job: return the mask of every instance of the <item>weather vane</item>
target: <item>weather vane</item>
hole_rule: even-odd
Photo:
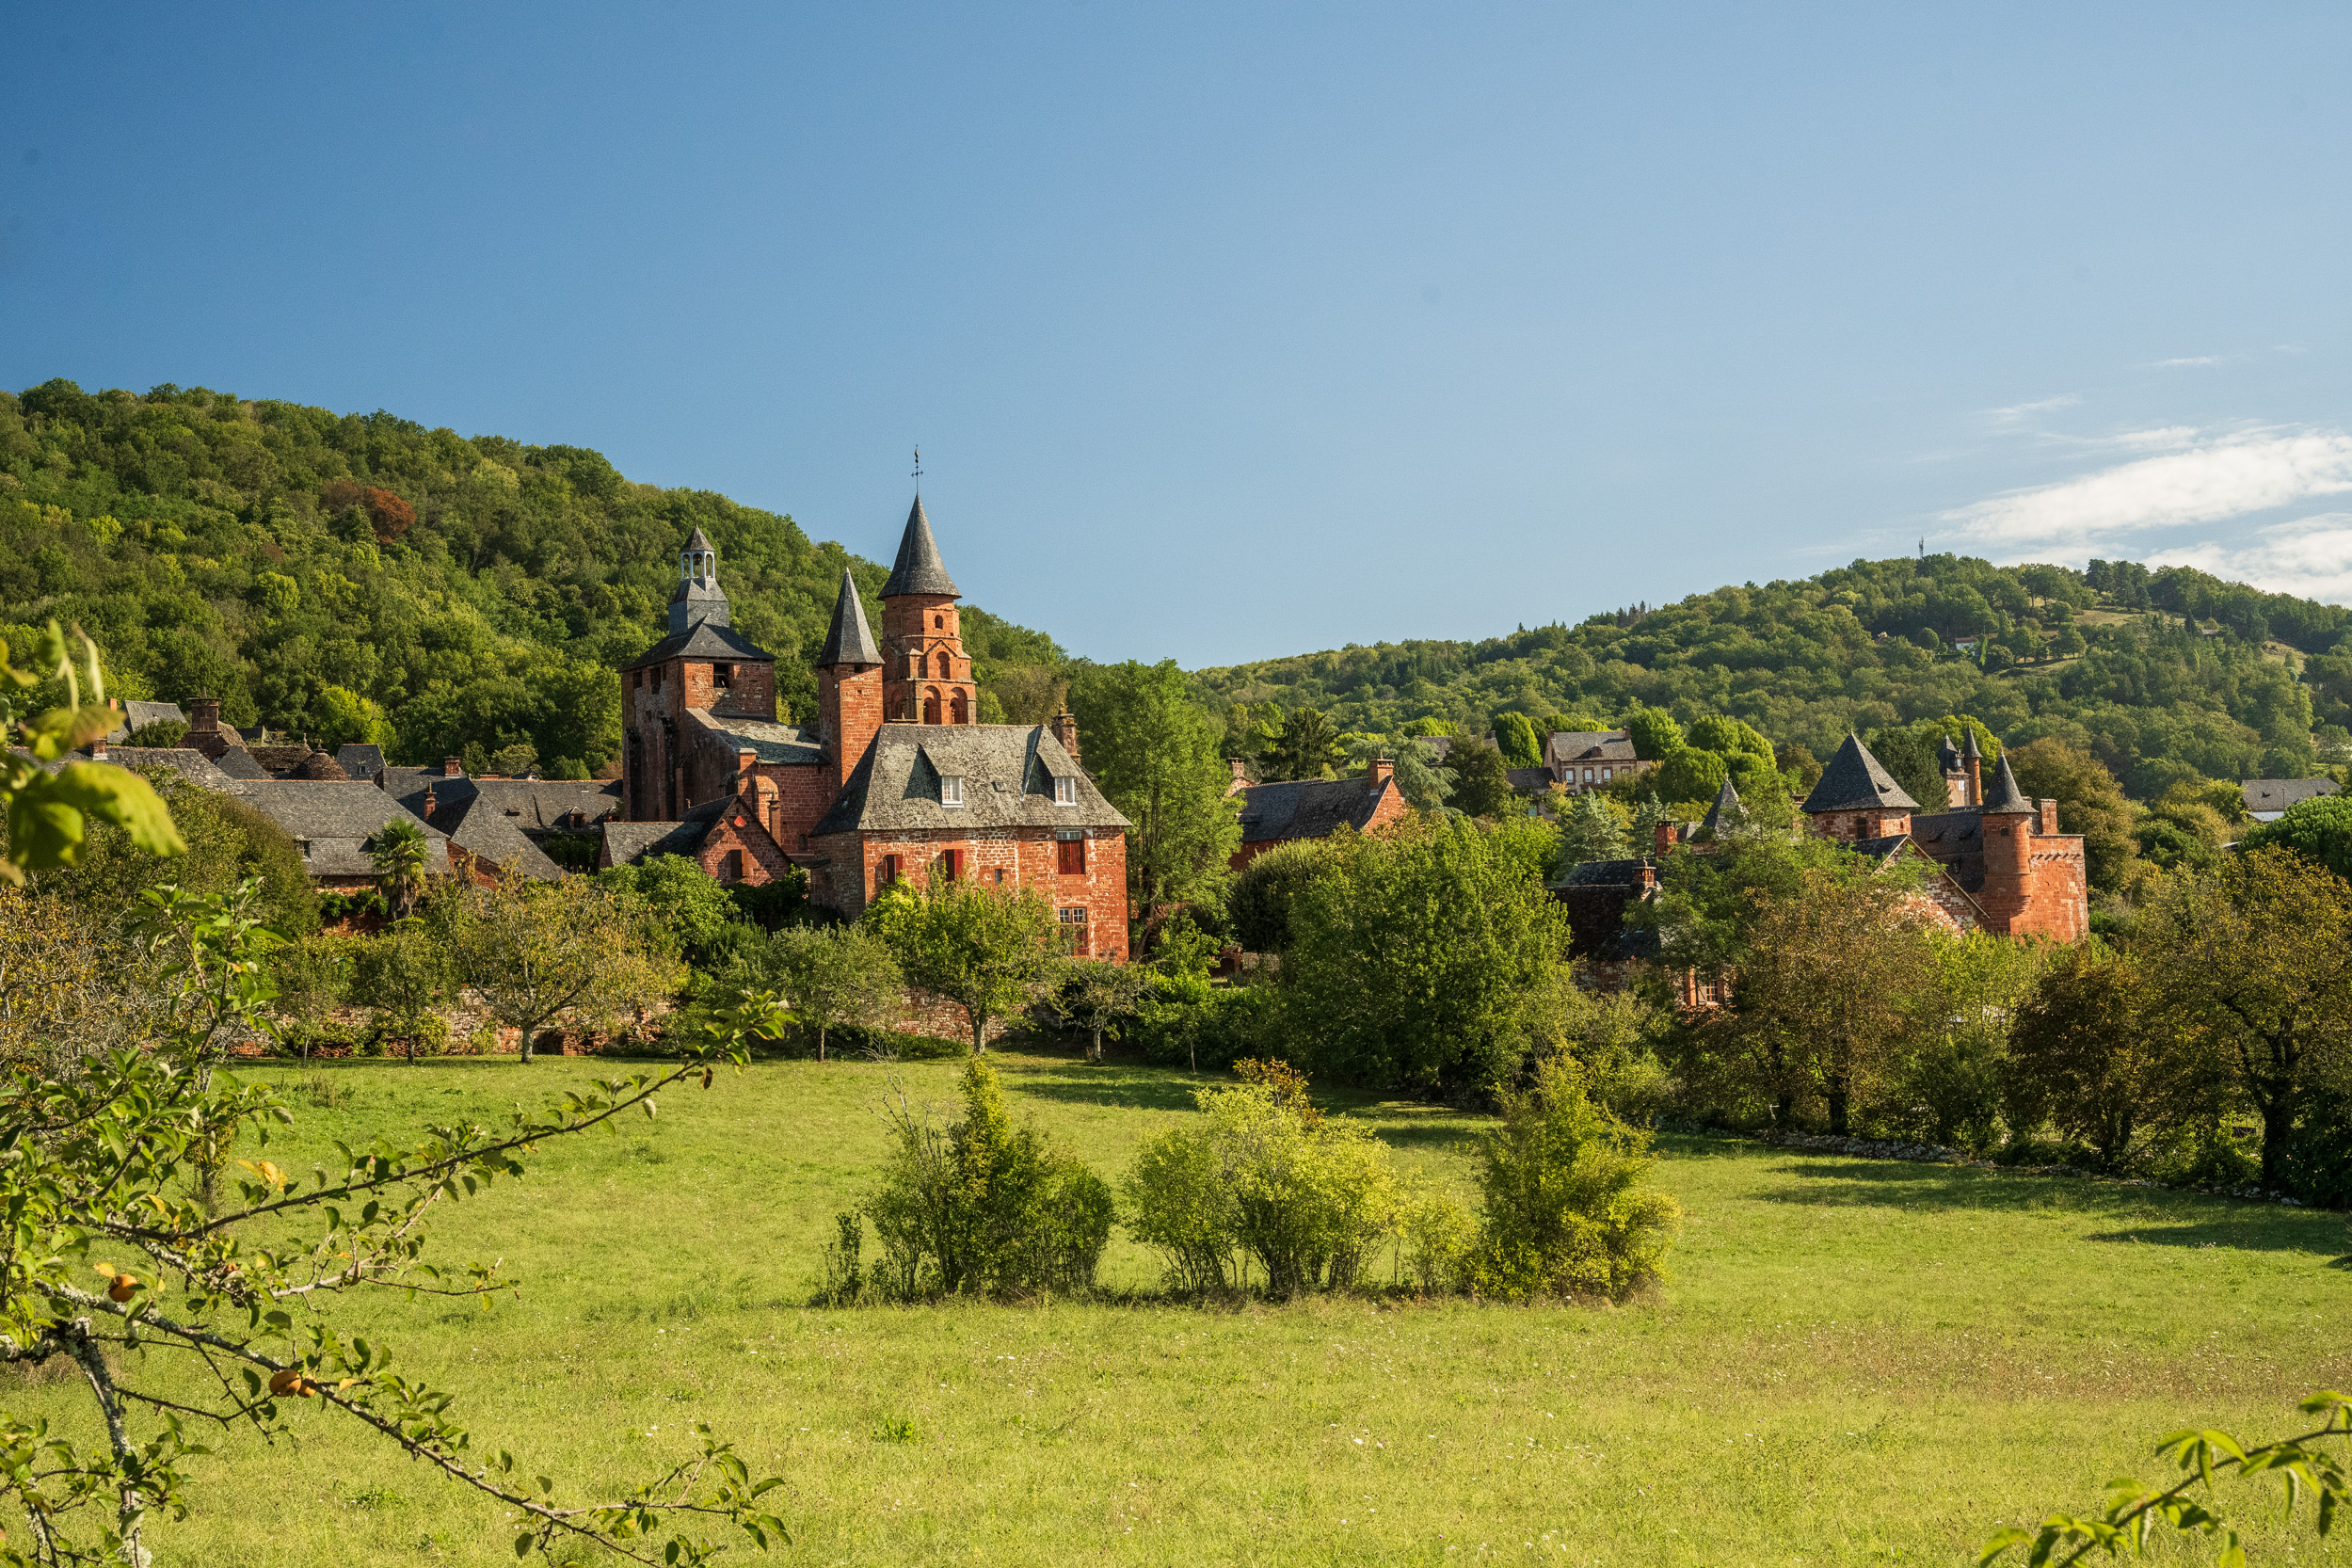
[[[919,444],[914,450],[914,466],[912,472],[912,476],[917,482],[918,492],[920,492],[920,480],[923,473]]]

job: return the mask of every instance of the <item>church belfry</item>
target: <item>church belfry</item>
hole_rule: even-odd
[[[966,726],[978,723],[976,685],[960,637],[957,605],[961,594],[945,569],[919,495],[911,508],[891,575],[882,590],[883,628],[883,713],[886,722]]]
[[[715,567],[716,551],[697,525],[680,554],[680,579],[668,605],[668,630],[673,633],[685,632],[694,625],[706,623],[720,627],[730,626],[730,609],[727,596],[718,584]]]

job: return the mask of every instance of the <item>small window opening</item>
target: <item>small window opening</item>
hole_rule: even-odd
[[[1059,924],[1063,941],[1067,951],[1080,955],[1087,955],[1090,952],[1089,932],[1087,920],[1087,910],[1082,906],[1063,908],[1059,910]]]
[[[732,666],[728,664],[714,664],[713,669],[713,680],[715,688],[721,690],[730,689],[731,685]]]
[[[940,852],[936,861],[937,873],[943,881],[952,882],[959,880],[964,869],[964,850],[951,848]]]
[[[944,626],[944,617],[941,616],[935,615],[934,619],[934,626],[935,630],[943,630]]]
[[[1086,840],[1082,834],[1064,834],[1056,838],[1058,874],[1070,875],[1083,874],[1086,871]]]
[[[942,776],[940,782],[941,800],[944,807],[960,807],[964,805],[964,779],[962,776]]]
[[[1053,799],[1056,806],[1075,806],[1077,802],[1076,781],[1073,777],[1060,776],[1053,780]]]

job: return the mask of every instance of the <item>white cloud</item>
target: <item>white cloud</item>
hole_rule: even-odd
[[[1985,415],[1998,424],[2009,424],[2020,423],[2033,416],[2074,406],[2083,401],[2078,393],[2067,393],[2044,399],[1987,410]]]
[[[2168,359],[2153,362],[2153,368],[2191,368],[2215,366],[2224,362],[2226,356],[2208,355]]]
[[[2352,489],[2352,436],[2335,430],[2290,434],[2254,433],[2134,461],[2056,484],[2012,491],[1944,515],[1970,540],[1992,548],[2079,547],[2121,533],[2212,522]]]
[[[2248,542],[2232,546],[2214,540],[2164,551],[2149,558],[2151,566],[2190,566],[2230,581],[2245,582],[2267,591],[2283,592],[2340,603],[2352,602],[2352,513],[2333,512],[2267,526],[2256,531]]]

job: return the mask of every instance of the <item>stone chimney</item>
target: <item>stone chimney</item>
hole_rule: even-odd
[[[758,752],[752,749],[739,749],[736,754],[737,764],[736,795],[757,803],[757,775]]]
[[[1078,726],[1074,714],[1065,709],[1054,716],[1051,722],[1052,732],[1074,763],[1080,762],[1080,757]]]
[[[104,762],[107,760],[107,744],[105,737],[102,735],[91,741],[88,749],[93,761]]]
[[[442,768],[442,777],[464,777],[462,758],[455,756],[445,757]]]
[[[212,697],[190,698],[186,706],[189,727],[184,744],[216,761],[232,745],[242,743],[232,732],[224,730],[220,724],[220,701]]]
[[[1385,785],[1394,775],[1394,763],[1392,759],[1383,756],[1376,756],[1368,761],[1366,776],[1368,784],[1376,790]]]
[[[1682,825],[1679,822],[1672,819],[1659,821],[1655,829],[1655,852],[1660,856],[1667,854],[1680,841]]]
[[[433,786],[428,782],[423,800],[421,815],[429,821],[438,807],[438,801]]]
[[[2057,817],[2058,802],[2055,799],[2043,799],[2039,802],[2040,815],[2039,833],[2047,836],[2056,836],[2059,831]]]

